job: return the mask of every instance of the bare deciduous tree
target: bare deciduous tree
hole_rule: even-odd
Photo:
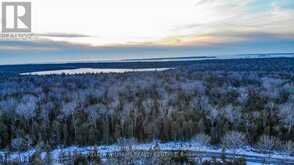
[[[257,148],[262,151],[266,153],[268,156],[268,163],[270,163],[271,157],[271,155],[276,148],[281,144],[281,142],[278,138],[271,136],[266,135],[262,135],[259,139],[259,140],[257,144]]]
[[[224,137],[222,139],[222,143],[225,148],[230,149],[231,149],[234,155],[234,159],[238,151],[238,149],[240,149],[247,145],[248,144],[247,141],[246,137],[243,133],[234,131],[232,131],[227,133],[226,133]]]

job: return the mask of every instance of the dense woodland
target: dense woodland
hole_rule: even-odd
[[[1,149],[18,150],[25,150],[37,146],[49,149],[59,146],[112,144],[123,138],[135,138],[138,142],[188,140],[195,140],[202,141],[206,139],[209,144],[218,145],[223,145],[233,148],[249,145],[262,150],[280,150],[294,152],[294,76],[293,72],[279,71],[264,72],[260,71],[233,71],[229,70],[211,71],[202,71],[194,70],[192,66],[161,72],[145,72],[141,73],[66,75],[36,76],[14,76],[4,75],[0,76],[0,145]],[[237,144],[232,142],[240,140]]]

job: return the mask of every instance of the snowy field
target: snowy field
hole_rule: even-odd
[[[223,150],[220,148],[209,146],[201,146],[195,143],[189,142],[178,142],[158,143],[152,142],[154,143],[140,144],[136,144],[129,146],[124,146],[133,151],[142,151],[140,152],[155,150],[162,152],[183,151],[194,153],[201,153],[205,155],[204,159],[209,159],[209,157],[214,157],[218,158],[224,151],[228,158],[235,154],[246,159],[248,165],[255,165],[262,164],[258,162],[262,160],[268,160],[270,155],[257,152],[253,149],[249,147],[241,149],[235,150],[228,150],[230,149]],[[97,152],[103,160],[107,159],[110,155],[116,152],[120,152],[123,146],[119,145],[110,145],[106,146],[102,145],[103,146],[95,146],[83,147],[73,146],[65,148],[59,148],[49,152],[51,158],[55,165],[63,165],[60,163],[60,159],[63,154],[69,154],[78,153],[82,155],[86,155],[95,152]],[[34,149],[24,152],[17,152],[6,154],[7,160],[20,160],[24,162],[28,161],[31,156],[36,152],[36,149]],[[284,160],[289,162],[294,163],[294,157],[289,155],[285,153],[281,153],[273,152],[270,156],[270,160],[274,162],[280,161],[284,161]],[[42,159],[45,159],[47,153],[43,152],[40,154]],[[0,154],[3,158],[5,154],[3,150]],[[277,164],[276,162],[272,164]],[[289,164],[288,162],[284,164]]]
[[[23,73],[20,75],[59,75],[64,74],[71,75],[76,74],[99,73],[117,73],[134,72],[140,72],[157,71],[162,71],[167,70],[172,68],[154,68],[136,69],[102,69],[84,68],[80,68],[78,69],[71,69],[61,70],[43,71],[35,72]]]

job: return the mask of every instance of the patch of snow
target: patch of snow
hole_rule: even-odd
[[[138,144],[132,145],[132,150],[143,150],[148,151],[155,148],[156,145],[160,151],[172,151],[179,150],[190,151],[205,152],[209,155],[217,154],[221,154],[223,152],[221,148],[217,148],[213,146],[199,146],[199,144],[191,142],[177,142],[173,142],[161,143],[152,143]],[[62,153],[77,153],[81,154],[86,155],[94,151],[100,154],[103,160],[106,158],[107,154],[109,154],[120,151],[121,147],[115,144],[113,145],[108,145],[94,146],[82,147],[74,146],[63,148],[59,148],[54,150],[49,153],[52,159],[55,163],[53,164],[58,164],[58,162]],[[264,159],[268,158],[268,155],[261,153],[256,152],[252,147],[248,147],[241,149],[237,150],[225,150],[225,154],[234,154],[242,155],[242,157],[256,157]],[[19,160],[24,161],[29,159],[29,157],[37,150],[33,149],[25,152],[18,152],[8,153],[8,160]],[[281,160],[285,159],[290,160],[294,162],[294,157],[289,155],[285,153],[276,153],[278,152],[270,154],[272,159],[281,159]],[[261,163],[247,162],[248,165],[256,165]],[[0,152],[0,156],[4,156],[6,152],[2,151],[4,152]],[[46,153],[41,153],[41,158],[45,157]]]

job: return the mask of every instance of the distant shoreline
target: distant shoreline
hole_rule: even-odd
[[[264,57],[258,58],[245,58],[223,59],[211,59],[199,60],[167,61],[141,61],[135,62],[137,61],[113,62],[107,62],[85,63],[75,63],[53,64],[29,64],[7,65],[0,65],[0,74],[17,74],[35,72],[45,71],[66,70],[78,69],[82,68],[101,69],[150,69],[155,68],[159,69],[164,68],[175,68],[188,67],[193,66],[197,70],[203,71],[208,70],[229,70],[240,69],[238,66],[241,64],[248,63],[248,65],[256,66],[260,66],[269,65],[276,63],[287,63],[291,62],[294,66],[294,57],[270,57],[272,58]],[[243,68],[243,70],[255,70],[259,68],[248,67],[247,68]],[[222,68],[223,64],[224,65],[231,68]],[[288,68],[279,68],[284,70]],[[281,65],[282,67],[285,65]]]
[[[150,58],[131,58],[127,59],[109,60],[90,60],[82,59],[78,61],[56,61],[54,62],[50,61],[48,62],[30,63],[2,64],[0,64],[0,67],[5,66],[10,66],[31,65],[54,65],[73,64],[77,64],[98,63],[118,63],[139,62],[163,62],[176,61],[174,62],[181,61],[194,61],[215,60],[236,59],[237,59],[268,58],[294,58],[294,53],[259,53],[255,54],[226,54],[222,55],[202,56],[193,56],[173,57],[168,57],[156,58],[158,57]]]

